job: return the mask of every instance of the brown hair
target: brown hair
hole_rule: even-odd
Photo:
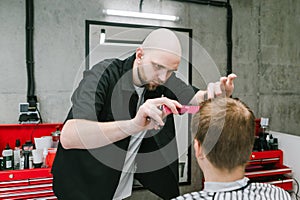
[[[230,98],[217,98],[215,99],[206,101],[200,104],[201,107],[199,111],[193,118],[193,133],[196,134],[195,137],[201,145],[208,160],[217,168],[230,170],[242,165],[245,165],[249,159],[253,146],[255,134],[255,117],[253,113],[246,104],[238,100]]]

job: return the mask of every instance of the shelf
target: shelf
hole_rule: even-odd
[[[0,188],[3,181],[14,181],[27,179],[46,178],[52,178],[51,169],[52,168],[40,168],[36,169],[30,169],[18,170],[14,170],[0,171],[0,178],[1,182],[0,183]]]
[[[0,152],[2,152],[8,142],[9,146],[13,149],[15,147],[15,143],[16,139],[20,140],[21,144],[24,144],[27,140],[31,140],[33,143],[35,137],[50,136],[52,132],[56,131],[57,126],[61,131],[61,129],[63,125],[62,123],[42,123],[38,124],[0,124]]]

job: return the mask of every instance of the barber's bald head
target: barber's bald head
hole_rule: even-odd
[[[160,28],[153,31],[147,36],[142,45],[142,48],[145,50],[157,50],[166,51],[170,53],[174,54],[179,57],[181,57],[181,46],[179,41],[175,33],[170,30],[164,28]]]
[[[136,84],[144,85],[147,89],[151,90],[155,90],[157,86],[165,83],[176,70],[177,72],[181,59],[181,46],[179,41],[176,35],[170,30],[161,28],[153,31],[148,35],[141,46],[136,51],[136,55],[134,73],[134,79]]]

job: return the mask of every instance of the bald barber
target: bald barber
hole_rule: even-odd
[[[233,81],[236,76],[232,74],[227,77],[222,77],[217,83],[211,83],[207,90],[199,90],[185,83],[175,75],[181,59],[181,45],[175,33],[167,29],[158,29],[151,32],[133,55],[124,60],[114,59],[108,59],[100,62],[84,73],[84,77],[71,97],[72,105],[63,128],[52,171],[54,177],[53,184],[53,189],[58,199],[123,199],[131,196],[134,179],[138,180],[145,188],[164,199],[169,199],[179,195],[178,178],[178,155],[173,115],[178,114],[177,109],[188,103],[198,104],[203,100],[206,93],[211,97],[222,95],[230,96],[233,91]],[[168,106],[174,114],[166,116],[161,108],[162,104]]]

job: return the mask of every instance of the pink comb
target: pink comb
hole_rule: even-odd
[[[200,106],[193,106],[187,105],[183,105],[182,108],[177,108],[178,113],[181,114],[187,113],[192,114],[194,114],[198,112],[200,108]],[[163,106],[163,110],[167,115],[172,113],[171,109],[164,105]]]

